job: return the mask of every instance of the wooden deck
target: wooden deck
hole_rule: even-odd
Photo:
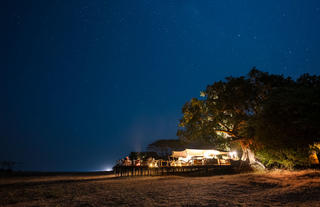
[[[159,167],[137,166],[118,166],[114,167],[114,174],[117,176],[154,176],[177,175],[185,175],[190,174],[201,175],[216,174],[233,173],[235,170],[234,166],[230,165],[201,165],[197,166],[183,166],[179,167],[169,166]]]

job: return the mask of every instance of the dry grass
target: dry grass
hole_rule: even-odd
[[[0,185],[0,206],[10,206],[14,207],[33,206],[150,206],[320,206],[320,171],[308,170],[303,171],[275,171],[264,173],[255,173],[205,177],[181,177],[175,176],[153,177],[116,178],[109,176],[98,175],[90,176],[56,176],[25,178],[14,178],[1,180]]]

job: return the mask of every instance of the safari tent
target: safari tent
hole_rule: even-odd
[[[237,155],[236,152],[228,152],[220,151],[212,149],[186,149],[182,151],[173,151],[171,157],[173,158],[177,158],[180,160],[188,161],[189,160],[195,157],[197,157],[205,159],[217,159],[218,157],[218,156],[225,159],[237,159]]]

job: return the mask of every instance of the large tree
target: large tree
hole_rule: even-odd
[[[263,72],[253,68],[247,76],[235,77],[229,77],[224,81],[219,81],[207,86],[205,91],[201,93],[202,99],[193,98],[183,106],[183,116],[181,120],[177,134],[182,140],[190,141],[197,139],[204,140],[219,147],[223,147],[227,148],[231,143],[236,142],[241,145],[243,151],[242,160],[249,160],[251,164],[257,163],[252,149],[256,149],[265,144],[261,140],[257,142],[256,134],[257,132],[257,126],[255,123],[262,113],[265,113],[266,104],[273,96],[274,92],[286,88],[293,88],[300,84],[305,85],[311,84],[313,88],[318,77],[314,77],[309,80],[311,76],[306,75],[297,81],[293,81],[290,77],[285,78],[281,75],[274,75]],[[268,124],[266,121],[264,124]]]
[[[257,115],[254,123],[255,129],[255,146],[258,157],[268,165],[281,165],[290,168],[298,165],[303,166],[308,165],[310,161],[309,157],[310,149],[314,148],[314,144],[320,140],[320,77],[304,74],[296,81],[294,85],[279,88],[272,91],[268,100],[263,103],[263,110]]]

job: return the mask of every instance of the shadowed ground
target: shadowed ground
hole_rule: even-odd
[[[320,171],[308,170],[295,172],[283,171],[276,171],[265,173],[251,173],[245,174],[203,177],[181,177],[176,176],[154,177],[115,178],[111,175],[92,175],[88,174],[78,175],[69,175],[5,178],[0,180],[0,206],[103,206],[320,206]]]

